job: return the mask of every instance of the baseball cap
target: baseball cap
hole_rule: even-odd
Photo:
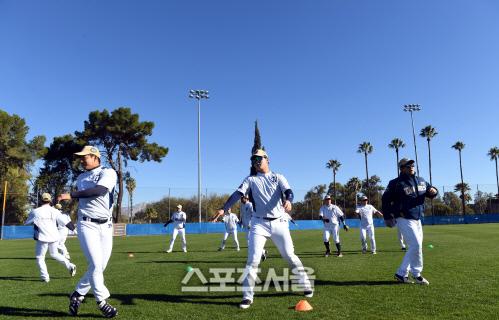
[[[331,199],[330,195],[326,195],[324,198],[324,200],[326,200]]]
[[[42,199],[42,201],[51,201],[52,199],[51,195],[48,193],[43,193],[41,197]]]
[[[268,158],[268,156],[266,152],[262,149],[257,149],[253,154],[252,156],[259,156],[263,157]]]
[[[176,207],[179,209],[182,209],[182,205],[178,204]]]
[[[360,197],[360,200],[365,201],[363,200],[368,200],[367,196],[364,195]]]
[[[404,158],[399,161],[399,167],[402,167],[413,164],[415,161],[411,159]]]
[[[55,208],[59,210],[62,209],[62,205],[59,203],[58,202],[55,206]]]
[[[82,150],[82,151],[75,153],[75,155],[82,156],[84,156],[90,154],[97,156],[99,159],[100,157],[100,153],[98,149],[96,147],[92,146],[85,146]]]

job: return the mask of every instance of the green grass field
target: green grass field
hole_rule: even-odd
[[[316,269],[315,296],[309,300],[314,310],[302,314],[291,309],[303,296],[290,292],[276,292],[275,288],[256,294],[254,303],[250,309],[240,310],[237,306],[241,299],[241,292],[213,292],[207,293],[181,292],[181,281],[187,273],[186,267],[200,268],[209,278],[208,268],[243,267],[246,260],[246,246],[239,252],[234,251],[230,237],[225,252],[216,252],[222,234],[187,235],[189,253],[179,252],[179,238],[172,254],[163,253],[169,238],[159,236],[116,238],[112,257],[105,274],[106,283],[112,294],[110,302],[119,309],[118,319],[319,319],[495,319],[499,318],[499,224],[467,225],[427,226],[424,230],[424,276],[431,282],[429,286],[395,284],[393,275],[403,256],[399,248],[395,230],[384,228],[376,229],[378,255],[360,254],[358,228],[341,234],[345,254],[343,258],[333,257],[323,258],[322,231],[293,231],[295,248],[304,265]],[[86,269],[86,264],[76,239],[68,239],[68,246],[74,263],[79,266],[76,278],[70,277],[64,267],[47,256],[47,263],[51,279],[50,283],[39,282],[39,272],[34,259],[34,240],[0,241],[0,318],[23,319],[32,317],[50,319],[67,317],[68,296],[73,290],[78,279]],[[80,308],[80,318],[102,318],[93,298],[90,294]],[[270,258],[261,265],[264,276],[268,267],[281,268],[287,266],[273,245],[269,243]],[[245,234],[239,234],[239,240],[245,244]],[[129,257],[128,252],[133,252],[135,257]]]

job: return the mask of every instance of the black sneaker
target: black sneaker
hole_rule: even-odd
[[[111,305],[109,304],[104,300],[99,303],[98,304],[99,308],[102,313],[104,317],[108,318],[112,318],[116,316],[118,313],[117,309]]]
[[[406,276],[400,276],[400,275],[396,273],[394,276],[394,277],[397,281],[397,282],[406,284],[408,283],[412,283],[408,280],[410,279]]]
[[[331,253],[329,250],[327,250],[324,255],[325,257],[329,257]]]
[[[406,249],[408,248],[404,247],[400,249],[405,252],[408,250]]]
[[[267,258],[267,251],[265,250],[263,250],[263,252],[261,256],[261,262],[264,262]]]
[[[239,305],[239,308],[244,309],[246,309],[250,307],[252,303],[252,301],[248,299],[243,299]]]
[[[78,314],[78,310],[80,305],[84,299],[84,296],[80,295],[77,291],[75,291],[71,294],[70,298],[69,307],[69,312],[72,316],[76,316]]]
[[[305,290],[304,292],[304,296],[308,298],[312,298],[314,294],[313,290]]]

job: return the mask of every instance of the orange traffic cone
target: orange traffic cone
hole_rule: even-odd
[[[295,311],[311,311],[313,309],[309,302],[306,300],[301,300],[296,304],[295,309]]]

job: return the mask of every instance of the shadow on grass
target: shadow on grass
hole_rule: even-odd
[[[0,276],[0,281],[4,280],[7,281],[23,281],[38,282],[42,282],[42,280],[40,278],[36,277],[32,277],[14,276],[2,276],[1,278]],[[54,279],[60,279],[62,278],[56,277],[51,277],[52,281]]]
[[[319,280],[315,280],[314,283],[315,286],[373,286],[394,285],[399,285],[401,284],[393,280],[391,281],[384,280],[378,281],[367,281],[363,280],[349,281],[339,281]]]
[[[119,300],[122,305],[136,305],[136,300],[141,300],[157,302],[176,303],[185,303],[205,305],[221,305],[228,306],[226,305],[237,307],[240,302],[231,302],[226,300],[235,298],[242,299],[242,293],[234,293],[214,296],[212,292],[203,294],[188,294],[190,293],[176,295],[147,293],[127,294],[116,294],[112,293],[110,299],[113,300]],[[295,295],[295,293],[289,292],[275,292],[273,293],[256,293],[254,298],[277,297]],[[68,294],[54,293],[39,294],[39,296],[64,297],[68,297]]]
[[[34,255],[33,257],[0,257],[0,260],[35,260],[35,259]]]
[[[0,315],[19,317],[27,318],[28,317],[69,317],[69,314],[66,312],[49,310],[37,309],[21,308],[4,306],[0,306]],[[82,317],[87,318],[93,318],[96,316],[93,314],[78,314],[79,319]]]

